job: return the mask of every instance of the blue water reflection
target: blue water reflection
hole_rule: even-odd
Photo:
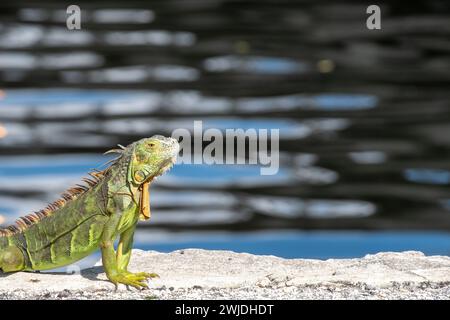
[[[407,180],[418,183],[432,184],[445,185],[450,184],[450,171],[441,169],[423,169],[412,168],[404,170],[404,175]]]
[[[367,254],[371,254],[383,251],[400,251],[417,250],[429,255],[450,255],[450,237],[449,233],[429,232],[372,232],[368,233],[356,232],[336,232],[327,231],[323,232],[270,232],[239,234],[232,234],[193,236],[173,236],[176,240],[162,240],[151,243],[143,241],[145,237],[138,234],[136,238],[136,246],[142,249],[166,252],[188,248],[198,248],[216,250],[229,250],[256,254],[273,255],[289,258],[311,258],[320,259],[361,257]]]
[[[101,165],[114,157],[109,156],[91,155],[54,155],[50,157],[46,156],[14,157],[4,157],[0,158],[0,177],[44,175],[45,180],[45,175],[54,174],[64,175],[71,174],[85,174],[89,171],[95,168],[101,168]]]
[[[42,89],[38,90],[28,89],[22,89],[20,90],[8,90],[6,95],[0,101],[0,106],[25,105],[34,106],[38,104],[63,104],[69,102],[73,103],[82,102],[98,103],[105,102],[114,102],[117,98],[124,99],[129,98],[137,92],[130,90],[87,90],[65,89],[48,89],[50,90]]]

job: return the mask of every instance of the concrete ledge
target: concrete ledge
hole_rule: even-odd
[[[126,290],[125,286],[116,291],[111,283],[107,282],[102,266],[81,271],[81,275],[30,273],[0,274],[0,299],[450,299],[450,257],[442,256],[425,256],[420,252],[380,253],[357,259],[331,259],[327,261],[303,259],[284,259],[272,256],[262,256],[226,251],[211,251],[195,249],[190,249],[164,253],[150,251],[134,250],[130,267],[132,271],[157,272],[161,278],[149,281],[149,290]]]

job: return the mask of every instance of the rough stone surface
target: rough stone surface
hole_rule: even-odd
[[[226,251],[211,251],[195,249],[190,249],[164,253],[149,251],[134,250],[130,267],[132,271],[158,272],[160,278],[149,281],[149,290],[127,289],[121,286],[116,292],[113,285],[107,281],[101,266],[84,270],[79,274],[58,274],[30,273],[0,274],[0,299],[450,299],[450,257],[442,256],[424,256],[422,252],[380,253],[356,259],[331,259],[326,261],[303,259],[285,259],[273,256],[262,256]]]

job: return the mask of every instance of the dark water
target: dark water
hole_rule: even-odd
[[[99,167],[109,159],[100,154],[118,143],[125,145],[137,139],[155,134],[169,135],[176,128],[192,128],[193,120],[203,120],[205,128],[280,128],[281,168],[276,176],[261,176],[257,165],[178,165],[158,181],[152,194],[152,221],[141,224],[136,245],[141,248],[165,251],[188,247],[225,249],[291,257],[353,257],[384,250],[420,250],[430,254],[450,254],[450,58],[449,5],[442,1],[430,1],[404,7],[400,2],[382,3],[382,31],[368,31],[365,26],[365,6],[354,2],[261,2],[205,1],[116,2],[114,6],[94,1],[79,4],[83,13],[82,31],[68,31],[65,26],[65,8],[57,3],[26,5],[20,1],[0,4],[0,219],[9,225],[17,217],[41,208],[69,186],[79,182],[88,170]]]

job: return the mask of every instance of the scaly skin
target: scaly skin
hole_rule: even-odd
[[[176,139],[154,136],[136,142],[121,150],[112,150],[120,154],[120,158],[109,167],[101,178],[83,191],[78,193],[58,208],[35,221],[30,222],[24,217],[19,230],[11,231],[0,230],[0,268],[4,272],[46,270],[64,266],[75,262],[87,256],[100,247],[103,265],[108,279],[117,286],[120,283],[138,288],[148,287],[144,280],[158,276],[153,273],[132,273],[127,270],[130,259],[134,233],[138,219],[145,220],[150,219],[149,198],[149,186],[153,179],[162,174],[174,164],[179,148]],[[114,242],[119,237],[118,250],[114,250]]]

